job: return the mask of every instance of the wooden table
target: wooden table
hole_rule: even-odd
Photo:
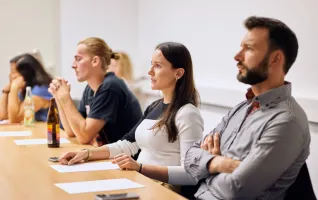
[[[37,123],[35,127],[27,128],[21,125],[0,125],[0,131],[7,131],[28,130],[32,130],[32,136],[22,137],[0,137],[0,168],[1,172],[0,185],[0,200],[11,200],[30,199],[35,200],[39,199],[52,200],[67,200],[74,199],[79,200],[90,199],[94,199],[95,194],[102,193],[109,193],[134,192],[139,194],[141,200],[181,200],[186,199],[181,196],[169,190],[154,182],[150,179],[134,171],[110,170],[86,172],[64,173],[60,173],[56,171],[49,166],[51,163],[47,160],[51,156],[59,156],[64,152],[69,151],[73,151],[89,147],[86,145],[78,145],[75,138],[69,138],[72,144],[61,144],[61,148],[48,148],[47,145],[34,145],[18,146],[12,141],[18,139],[46,138],[47,131],[45,123]],[[113,178],[126,178],[145,186],[145,188],[122,190],[107,192],[101,192],[74,194],[69,194],[54,185],[56,183],[96,180],[110,179]],[[62,137],[66,134],[61,133]]]

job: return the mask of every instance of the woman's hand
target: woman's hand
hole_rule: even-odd
[[[22,75],[20,75],[16,72],[10,72],[9,77],[10,83],[12,83],[12,82],[16,77],[20,76]]]
[[[22,76],[18,76],[16,77],[12,80],[11,87],[11,88],[15,88],[20,90],[21,89],[25,87],[26,85],[24,84],[26,84],[23,77]]]
[[[11,82],[9,82],[3,89],[2,91],[4,91],[8,93],[10,92],[11,86]]]
[[[59,163],[65,165],[72,165],[78,163],[84,162],[88,157],[89,155],[89,151],[87,150],[82,150],[84,151],[74,152],[68,152],[62,155],[59,159]]]
[[[140,163],[136,162],[132,157],[126,154],[120,154],[116,156],[115,156],[113,161],[112,162],[113,164],[117,164],[121,169],[133,170],[138,171],[140,170]]]

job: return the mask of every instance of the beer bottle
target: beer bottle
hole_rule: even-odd
[[[27,126],[34,126],[35,118],[34,105],[34,101],[32,97],[31,87],[29,86],[26,87],[26,92],[24,102],[24,125]]]
[[[48,147],[51,148],[56,148],[60,146],[60,124],[58,112],[54,98],[51,98],[50,101],[50,105],[48,114],[47,119],[47,133]]]

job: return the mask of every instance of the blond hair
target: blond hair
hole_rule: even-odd
[[[112,50],[104,40],[100,38],[94,37],[89,37],[79,42],[78,45],[81,44],[85,44],[87,48],[87,52],[93,56],[97,56],[100,58],[102,65],[102,69],[106,71],[111,60],[111,58],[115,58],[118,57],[117,53],[113,53]]]
[[[119,58],[118,60],[120,65],[119,69],[119,73],[121,77],[128,81],[133,81],[133,70],[131,61],[129,57],[126,53],[122,52],[118,52],[119,56]]]

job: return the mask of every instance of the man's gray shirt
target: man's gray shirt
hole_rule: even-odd
[[[291,84],[286,82],[283,86],[268,91],[260,95],[247,100],[241,103],[234,108],[223,118],[221,122],[210,134],[220,133],[220,147],[222,156],[241,161],[240,165],[230,174],[222,173],[211,175],[207,169],[207,163],[215,156],[200,148],[201,141],[197,142],[188,150],[185,160],[185,170],[194,177],[197,181],[202,180],[201,186],[194,196],[199,199],[245,199],[283,199],[287,189],[295,180],[301,167],[309,155],[310,135],[307,117],[304,111],[291,95]],[[256,102],[260,108],[250,113]]]

